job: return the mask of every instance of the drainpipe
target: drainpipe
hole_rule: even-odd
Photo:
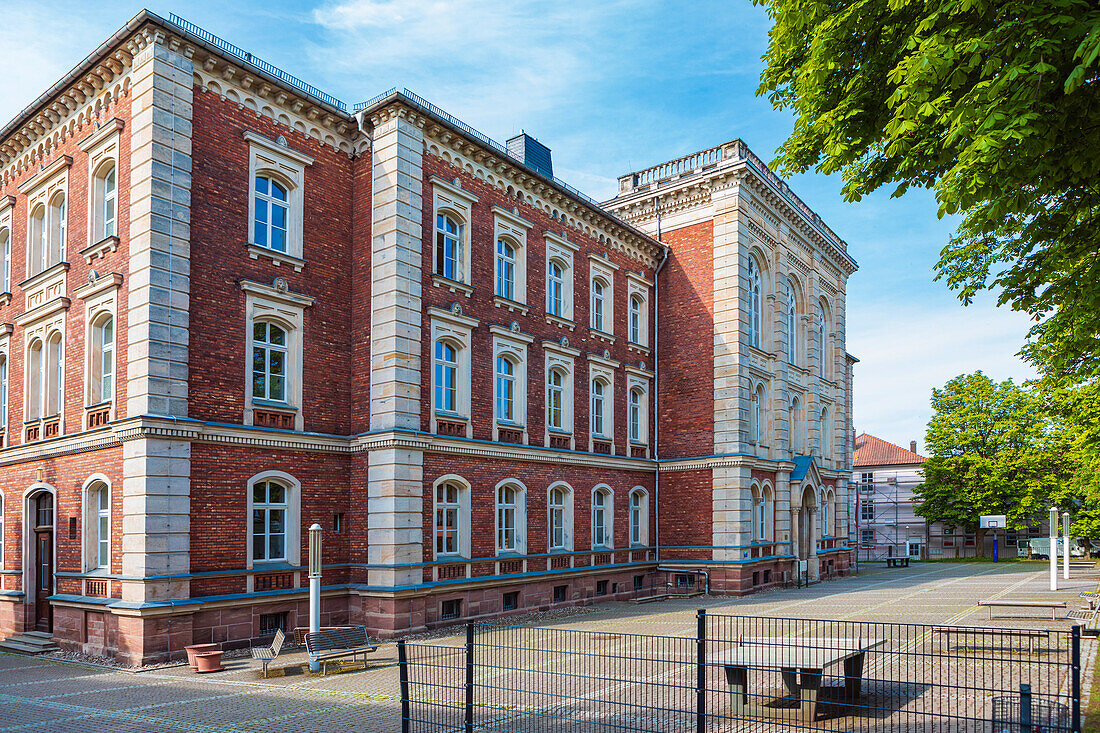
[[[660,318],[658,276],[667,262],[669,250],[664,248],[662,258],[654,273],[654,338],[653,349],[654,361],[653,412],[653,431],[654,459],[656,463],[655,476],[654,506],[655,528],[655,561],[660,563],[660,504],[659,494],[660,488],[659,447],[659,352],[659,324]],[[656,239],[660,242],[661,234],[661,220],[659,211],[656,216]],[[656,197],[654,203],[656,209]]]

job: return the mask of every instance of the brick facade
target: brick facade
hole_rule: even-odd
[[[323,527],[323,625],[363,624],[386,637],[448,623],[635,595],[661,564],[708,575],[711,591],[736,594],[794,581],[799,558],[817,557],[810,576],[847,572],[847,545],[812,522],[817,501],[842,502],[844,453],[794,455],[779,417],[768,448],[725,450],[742,431],[737,375],[718,346],[736,320],[737,265],[715,253],[738,247],[727,213],[654,227],[629,197],[598,206],[404,94],[376,101],[357,115],[201,42],[176,24],[142,12],[117,37],[125,39],[60,86],[61,92],[0,131],[0,226],[9,207],[14,273],[26,272],[29,181],[67,156],[67,255],[42,294],[15,273],[10,299],[0,296],[0,350],[8,364],[7,434],[0,455],[3,514],[0,637],[43,627],[63,646],[138,664],[177,655],[191,643],[247,644],[273,628],[307,624],[306,540],[310,524]],[[57,436],[23,428],[27,337],[44,317],[64,334],[64,402]],[[86,422],[88,345],[85,307],[113,293],[115,388],[107,424]],[[443,323],[468,332],[468,414],[434,411],[434,328]],[[89,241],[91,158],[84,141],[117,134],[118,239]],[[461,202],[468,272],[458,283],[437,276],[435,200],[441,192]],[[521,425],[497,421],[494,343],[525,344]],[[521,241],[526,287],[521,303],[494,297],[496,236],[503,220]],[[572,429],[550,440],[547,417],[547,358],[572,359]],[[261,220],[253,173],[279,181],[286,192],[285,250],[257,244],[256,221],[272,236],[275,218]],[[438,554],[437,482],[461,485],[463,553]],[[548,249],[572,252],[571,319],[547,315]],[[522,487],[521,553],[498,551],[497,486]],[[606,448],[592,436],[591,380],[598,373],[611,379],[606,416],[614,427]],[[550,487],[569,487],[568,548],[550,547]],[[590,272],[605,273],[612,290],[606,334],[592,329]],[[36,536],[53,541],[52,594],[35,599]],[[109,491],[109,562],[98,565],[96,490]],[[593,546],[593,491],[609,496],[609,546]],[[845,405],[843,390],[798,379],[809,404]],[[837,313],[835,347],[843,354],[841,268],[825,263]],[[768,541],[751,540],[753,491],[766,498]],[[630,340],[629,294],[645,299],[641,344]],[[256,357],[257,324],[277,325],[284,340]],[[55,498],[50,523],[30,527],[32,502],[47,493]],[[638,441],[632,441],[629,385],[643,389]],[[81,75],[93,71],[105,86],[93,90]],[[845,262],[831,251],[811,262]],[[761,370],[744,366],[747,388]]]

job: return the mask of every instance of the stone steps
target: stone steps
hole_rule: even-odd
[[[0,651],[4,651],[30,655],[42,654],[60,650],[54,642],[51,634],[35,631],[10,636],[0,641]]]

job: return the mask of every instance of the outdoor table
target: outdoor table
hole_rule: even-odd
[[[865,652],[887,644],[887,640],[870,638],[786,637],[763,638],[742,638],[733,646],[711,657],[710,662],[724,667],[732,698],[732,713],[765,717],[795,717],[808,721],[816,720],[822,673],[830,667],[843,663],[844,677],[844,698],[855,701],[860,695]],[[788,695],[786,699],[800,702],[797,708],[778,708],[748,701],[748,669],[779,669]]]

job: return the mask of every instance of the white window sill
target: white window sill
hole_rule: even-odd
[[[281,266],[286,265],[292,267],[295,272],[301,272],[306,263],[304,259],[282,252],[252,243],[245,245],[251,259],[257,259],[263,257],[269,260],[276,266]]]
[[[575,327],[575,323],[571,320],[550,313],[546,313],[545,318],[548,323],[556,325],[563,328],[567,328],[569,331],[573,331]]]
[[[651,349],[645,345],[631,341],[627,341],[627,348],[632,351],[645,355],[651,355]]]
[[[460,293],[469,298],[473,291],[473,287],[466,284],[438,274],[432,274],[432,283],[434,287],[446,289],[451,292]]]
[[[112,235],[101,240],[81,250],[79,253],[89,265],[98,257],[104,257],[109,253],[115,252],[119,245],[120,239],[116,236]]]
[[[527,306],[522,303],[497,295],[493,297],[494,305],[499,308],[505,308],[511,312],[519,313],[523,315],[527,314],[529,310],[528,306]]]
[[[10,292],[2,292],[0,295],[0,307],[8,305],[11,301],[11,297],[12,297]]]
[[[617,339],[612,335],[604,331],[590,327],[590,335],[595,338],[606,342],[613,345]]]

